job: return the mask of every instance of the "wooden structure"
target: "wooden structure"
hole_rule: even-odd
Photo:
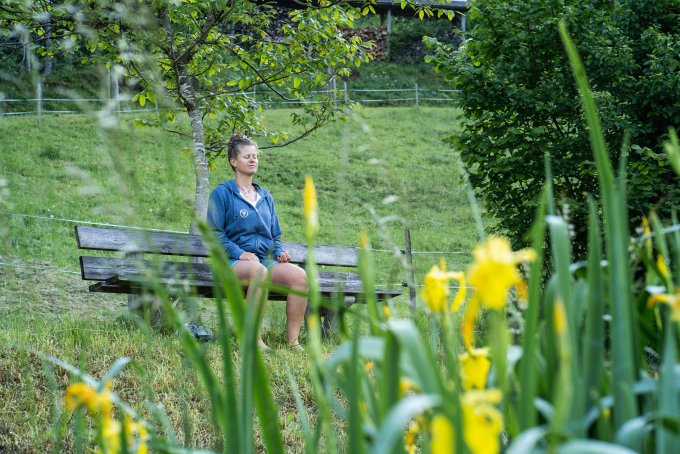
[[[122,257],[80,256],[82,280],[97,281],[88,287],[91,292],[120,293],[134,295],[151,291],[150,281],[163,286],[170,294],[191,295],[202,297],[214,297],[212,269],[209,264],[189,261],[176,261],[178,257],[190,258],[208,258],[209,252],[199,235],[141,230],[76,226],[75,233],[77,244],[80,249],[98,251],[110,251],[122,253]],[[358,264],[358,249],[354,247],[316,245],[314,253],[316,265],[340,268],[344,271],[319,271],[319,285],[321,294],[328,298],[343,297],[346,305],[365,301],[365,294],[361,281],[355,270]],[[283,243],[284,249],[290,253],[293,263],[304,265],[307,258],[307,246],[301,243]],[[401,289],[375,289],[378,299],[388,299],[401,295]],[[333,321],[335,313],[327,312],[323,323],[327,329]],[[286,294],[270,292],[269,300],[285,300]],[[133,295],[129,300],[129,306],[134,308]],[[407,251],[410,263],[410,246]],[[150,261],[147,254],[154,254]],[[163,256],[175,260],[163,260]]]

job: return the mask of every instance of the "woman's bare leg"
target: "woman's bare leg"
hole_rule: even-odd
[[[307,291],[307,278],[305,270],[297,266],[290,263],[277,263],[272,268],[272,283],[296,290],[303,291]],[[286,308],[287,326],[286,332],[287,336],[287,342],[292,345],[297,343],[299,334],[304,318],[307,305],[307,299],[290,293],[287,298]]]
[[[245,281],[249,282],[246,294],[246,300],[250,302],[252,297],[256,303],[262,302],[262,304],[266,304],[266,299],[262,301],[262,284],[266,280],[268,271],[261,263],[253,261],[240,260],[234,265],[233,269],[237,277],[241,282]],[[267,347],[261,337],[260,330],[261,326],[258,326],[258,344],[262,347]],[[260,283],[256,291],[253,283],[258,282]],[[261,308],[264,311],[266,307]],[[255,291],[259,292],[254,295]]]

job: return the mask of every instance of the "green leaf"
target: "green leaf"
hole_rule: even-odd
[[[391,452],[394,448],[396,444],[401,442],[405,426],[414,417],[440,404],[442,398],[438,395],[428,394],[414,396],[408,397],[400,401],[390,412],[385,420],[384,424],[380,427],[376,436],[372,452],[379,453]]]
[[[558,454],[635,454],[636,452],[624,447],[600,441],[588,440],[573,440],[561,445],[558,450]]]
[[[132,361],[132,359],[128,357],[123,357],[116,360],[109,370],[105,373],[100,382],[97,390],[101,391],[106,382],[113,380],[122,370],[126,365]]]
[[[506,454],[521,454],[537,452],[536,445],[543,439],[547,433],[545,426],[539,426],[528,429],[522,432],[517,436],[513,440],[506,452]]]
[[[589,129],[589,135],[597,166],[601,198],[606,221],[607,257],[611,266],[608,293],[612,302],[612,380],[616,405],[614,416],[614,423],[617,428],[627,421],[638,416],[638,408],[632,392],[635,375],[635,360],[633,344],[631,290],[628,249],[629,235],[627,229],[623,196],[619,193],[615,184],[601,125],[584,68],[575,46],[568,35],[564,22],[560,21],[559,26],[560,34],[568,55],[577,84]]]
[[[669,128],[669,141],[664,143],[664,149],[672,166],[676,173],[680,176],[680,142],[676,130],[673,128]]]

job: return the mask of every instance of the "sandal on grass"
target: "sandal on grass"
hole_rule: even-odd
[[[304,351],[304,349],[301,344],[297,341],[293,342],[295,343],[289,344],[288,345],[289,349],[300,351]]]

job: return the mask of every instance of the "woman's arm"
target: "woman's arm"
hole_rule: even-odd
[[[215,189],[210,195],[207,218],[207,222],[209,226],[223,246],[230,259],[239,259],[245,251],[230,239],[227,227],[227,221],[230,216],[230,205],[225,198],[230,196]]]
[[[279,260],[281,253],[285,252],[281,240],[281,236],[282,232],[280,224],[276,211],[274,204],[273,198],[271,198],[271,204],[270,208],[271,212],[271,232],[274,243],[273,248],[273,254],[275,260]]]

